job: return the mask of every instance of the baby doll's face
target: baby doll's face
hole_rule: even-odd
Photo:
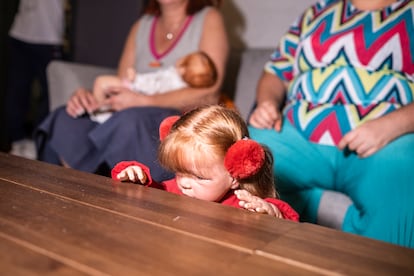
[[[176,173],[176,180],[179,188],[182,192],[185,195],[199,199],[209,201],[220,201],[225,194],[231,189],[237,188],[238,184],[233,179],[225,168],[224,165],[223,160],[220,161],[213,158],[208,158],[203,160],[203,167],[198,167],[197,169],[193,169],[191,174],[187,173]]]
[[[196,88],[205,87],[209,87],[215,83],[215,75],[207,59],[204,55],[198,53],[194,53],[185,58],[183,62],[177,67],[182,76],[183,80],[187,83],[192,87],[198,87]]]
[[[208,70],[209,70],[206,62],[205,57],[199,54],[193,54],[189,56],[188,59],[187,71],[192,73],[193,74],[197,75],[198,74],[202,74],[208,72]]]

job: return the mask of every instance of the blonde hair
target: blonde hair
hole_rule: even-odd
[[[203,167],[203,161],[207,158],[215,158],[222,161],[224,167],[224,158],[228,149],[237,141],[249,136],[247,125],[240,115],[235,110],[216,105],[197,108],[183,115],[172,127],[169,133],[161,142],[158,153],[158,158],[161,165],[172,172],[191,173],[198,168]],[[253,194],[262,198],[269,197],[276,197],[272,167],[273,163],[273,158],[271,152],[264,146],[266,154],[265,163],[256,175],[252,176],[247,179],[238,180],[240,184],[240,188],[247,190]]]

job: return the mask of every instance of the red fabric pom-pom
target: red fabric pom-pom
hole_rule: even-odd
[[[168,135],[171,129],[173,124],[181,117],[177,115],[174,116],[170,116],[164,119],[161,123],[159,127],[159,136],[161,141]]]
[[[258,143],[250,139],[242,139],[233,144],[228,150],[225,157],[224,161],[224,165],[232,177],[239,179],[243,179],[255,175],[260,169],[263,165],[265,160],[265,153],[263,147]]]

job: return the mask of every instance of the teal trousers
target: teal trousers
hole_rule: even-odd
[[[414,177],[413,173],[414,165],[414,134],[405,135],[393,141],[385,147],[368,158],[360,158],[354,152],[341,151],[337,148],[332,146],[320,145],[307,141],[289,122],[285,121],[281,132],[265,129],[249,128],[251,138],[269,147],[274,155],[274,171],[276,178],[276,187],[283,200],[287,201],[301,215],[301,221],[317,223],[318,219],[318,210],[324,192],[331,191],[343,193],[351,199],[349,205],[344,209],[332,207],[332,212],[344,212],[336,214],[344,219],[340,227],[344,231],[403,246],[414,248]]]

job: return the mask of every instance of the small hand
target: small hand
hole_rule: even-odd
[[[117,176],[118,179],[122,181],[130,181],[136,183],[145,184],[147,180],[147,177],[141,167],[137,166],[129,166],[120,172]]]
[[[277,131],[281,131],[282,121],[282,115],[278,109],[275,102],[267,101],[266,102],[260,103],[255,109],[252,113],[249,119],[249,123],[254,127],[264,129],[269,129],[273,128]]]
[[[239,204],[243,208],[253,212],[256,212],[266,214],[277,217],[278,218],[283,218],[282,214],[278,208],[274,205],[270,203],[259,197],[253,195],[249,192],[245,190],[235,190],[235,194],[240,201]]]

